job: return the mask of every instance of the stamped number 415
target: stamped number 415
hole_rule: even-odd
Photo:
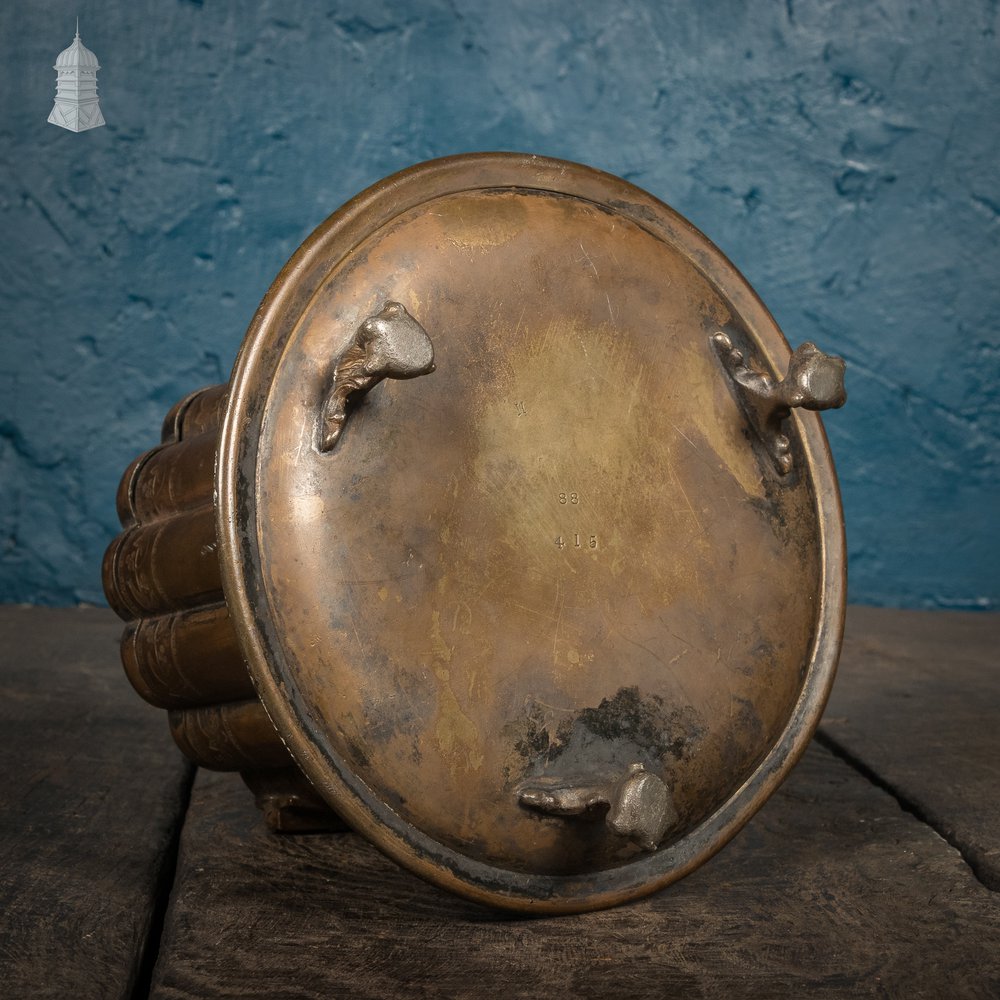
[[[576,548],[588,547],[595,550],[598,546],[598,540],[596,535],[582,536],[578,533],[574,533],[572,537],[572,543],[568,540],[564,540],[563,536],[558,536],[555,541],[556,546],[560,549],[570,546]]]

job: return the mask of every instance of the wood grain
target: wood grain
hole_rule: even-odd
[[[825,746],[814,745],[785,785],[731,845],[698,872],[656,897],[611,911],[568,918],[520,920],[448,896],[407,874],[354,835],[284,836],[268,832],[250,795],[235,775],[199,772],[183,831],[177,875],[160,941],[154,925],[169,888],[174,843],[191,773],[169,738],[162,714],[133,695],[116,657],[119,626],[107,610],[0,609],[0,980],[0,997],[144,997],[144,951],[159,955],[150,992],[158,998],[199,997],[639,997],[992,997],[1000,995],[1000,893],[992,892],[1000,847],[998,788],[1000,685],[998,616],[851,609],[840,677],[823,726]],[[962,848],[960,856],[929,824]]]
[[[851,607],[839,674],[821,728],[836,750],[846,753],[957,847],[986,885],[1000,891],[1000,614],[903,611]]]
[[[681,883],[645,901],[577,918],[515,919],[448,896],[402,871],[353,834],[334,836],[281,836],[267,833],[241,785],[230,776],[199,772],[183,837],[179,868],[151,993],[156,998],[263,997],[581,997],[840,997],[844,996],[987,997],[1000,992],[1000,905],[936,834],[834,755],[815,744],[781,790],[742,834],[714,860]]]
[[[121,626],[106,609],[47,609],[0,606],[0,915],[0,997],[130,997],[140,972],[150,929],[172,860],[171,848],[187,797],[191,770],[172,743],[163,714],[139,701],[122,673],[117,647]]]

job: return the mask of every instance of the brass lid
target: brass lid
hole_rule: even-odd
[[[216,474],[223,589],[259,695],[298,764],[330,806],[389,855],[433,882],[483,902],[528,911],[569,912],[606,906],[652,892],[690,871],[730,839],[781,781],[808,742],[833,680],[844,611],[844,542],[836,479],[817,409],[842,403],[842,364],[806,345],[794,354],[745,279],[703,235],[664,204],[622,180],[583,166],[527,155],[481,153],[425,163],[380,182],[341,209],[313,233],[279,275],[254,318],[233,373]]]

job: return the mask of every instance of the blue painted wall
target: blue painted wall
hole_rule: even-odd
[[[99,556],[116,529],[113,490],[126,461],[151,444],[166,406],[195,386],[224,379],[255,306],[280,266],[312,228],[349,196],[388,173],[425,158],[468,150],[521,149],[583,161],[630,178],[682,211],[725,250],[757,288],[794,344],[809,338],[849,359],[850,404],[826,419],[845,494],[852,600],[900,606],[994,607],[1000,594],[998,423],[1000,402],[1000,21],[995,0],[788,0],[784,2],[520,0],[260,0],[256,3],[35,0],[0,10],[0,220],[0,600],[49,603],[100,602]],[[71,41],[77,12],[84,41],[101,59],[100,90],[107,127],[77,135],[45,124],[54,91],[53,57]]]

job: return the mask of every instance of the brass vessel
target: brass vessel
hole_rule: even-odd
[[[108,601],[127,622],[121,650],[128,676],[143,698],[166,709],[177,744],[200,766],[241,771],[272,826],[279,830],[332,829],[343,820],[413,872],[480,902],[527,912],[574,912],[617,904],[664,887],[707,859],[738,831],[786,775],[812,736],[831,685],[841,642],[845,589],[842,515],[831,457],[817,410],[843,404],[843,362],[806,343],[794,352],[746,281],[705,236],[665,205],[627,182],[587,167],[528,155],[476,154],[425,163],[384,180],[345,205],[314,232],[279,274],[253,319],[229,382],[188,396],[166,418],[162,442],[127,469],[117,498],[123,529],[105,555],[104,578]]]

